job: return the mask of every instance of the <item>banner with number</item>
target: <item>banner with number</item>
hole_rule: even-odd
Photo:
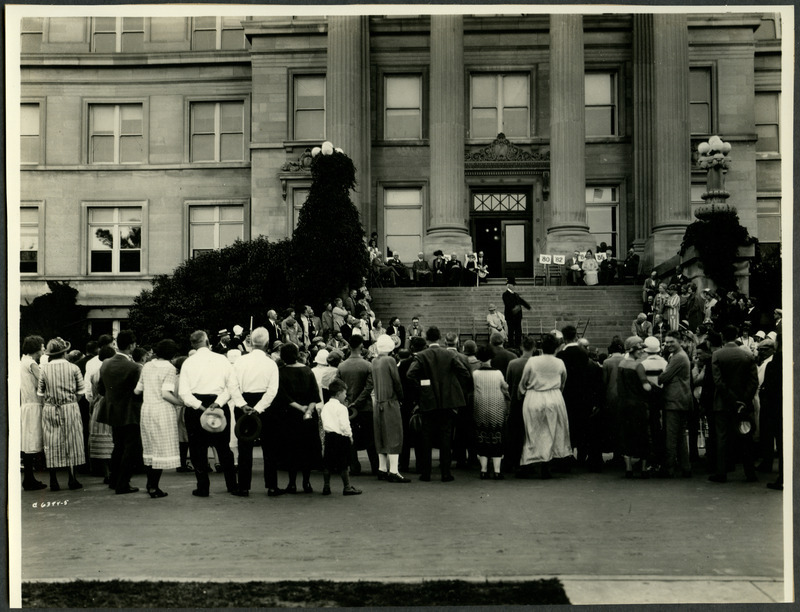
[[[552,256],[548,254],[540,254],[539,257],[539,263],[542,264],[550,264],[552,261]]]
[[[565,265],[565,256],[563,255],[556,255],[554,256],[553,257],[553,263],[561,265]]]
[[[607,257],[606,253],[602,252],[598,252],[595,256],[595,258],[599,261],[603,261],[607,259]]]

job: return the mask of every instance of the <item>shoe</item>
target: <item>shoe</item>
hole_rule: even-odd
[[[275,497],[283,495],[286,491],[282,489],[276,488],[268,488],[267,493],[268,497]]]
[[[313,493],[313,489],[311,484],[308,482],[306,482],[302,484],[302,486],[304,493]]]
[[[326,496],[331,495],[331,491],[330,486],[326,485],[325,484],[322,491],[322,495]]]
[[[245,489],[236,489],[232,491],[231,490],[231,494],[235,496],[242,497],[249,497],[249,490]]]
[[[49,487],[52,492],[56,492],[60,491],[60,486],[58,482],[55,482],[51,481]]]
[[[441,481],[444,482],[451,482],[455,480],[454,476],[450,475],[444,475],[441,477]]]
[[[189,466],[183,466],[176,468],[176,472],[179,473],[189,473],[194,472],[193,468]]]
[[[783,487],[782,483],[776,482],[771,482],[766,484],[766,487],[770,489],[775,490],[782,491]]]
[[[378,470],[377,475],[377,479],[383,481],[387,480],[387,477],[389,473],[388,471],[384,471]]]
[[[133,487],[129,485],[126,488],[117,490],[114,492],[117,494],[126,494],[138,492],[140,490],[136,487]]]
[[[392,483],[410,483],[411,479],[404,477],[398,473],[393,473],[389,472],[386,477],[386,481]]]
[[[296,485],[288,485],[284,490],[285,493],[290,494],[296,494],[297,490]]]
[[[362,494],[362,491],[352,486],[348,487],[343,490],[343,495],[346,496],[358,495]]]
[[[204,491],[197,489],[196,489],[192,491],[192,495],[199,497],[209,497],[209,493],[208,491]]]
[[[68,482],[68,486],[70,490],[78,490],[83,488],[83,486],[77,479],[73,479]]]
[[[148,490],[148,492],[151,498],[162,498],[168,496],[168,493],[167,493],[163,491],[158,488],[157,488],[153,490]]]
[[[223,471],[221,464],[217,463],[216,463],[214,467],[214,469],[216,472],[217,473],[222,473]]]
[[[429,482],[431,481],[431,477],[428,475],[421,475],[419,478],[420,481],[425,482]]]
[[[492,480],[504,480],[504,476],[501,471],[501,473],[495,473],[492,473]]]
[[[481,471],[479,476],[481,480],[486,480],[489,478],[488,473],[489,472]],[[517,475],[517,477],[522,477],[519,472]]]
[[[727,481],[727,476],[725,475],[713,474],[708,477],[708,481],[719,483],[726,483]]]
[[[33,483],[23,484],[23,489],[26,491],[32,491],[41,490],[47,488],[47,485],[42,482],[38,481],[34,481]]]

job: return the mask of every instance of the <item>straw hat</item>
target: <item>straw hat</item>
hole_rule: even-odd
[[[227,422],[224,412],[221,408],[207,408],[200,417],[200,423],[202,428],[207,431],[213,433],[220,433],[226,428]]]
[[[50,340],[47,345],[46,350],[44,354],[48,356],[54,356],[63,354],[70,350],[71,346],[70,342],[63,340],[60,336]]]

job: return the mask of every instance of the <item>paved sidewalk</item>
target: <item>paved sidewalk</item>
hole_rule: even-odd
[[[191,496],[196,480],[191,474],[164,473],[161,486],[170,496],[151,500],[144,491],[117,497],[95,477],[82,476],[83,491],[22,493],[22,581],[122,579],[195,580],[295,580],[299,579],[416,581],[429,579],[508,580],[560,577],[572,604],[783,602],[783,494],[766,489],[764,482],[747,484],[739,472],[724,486],[707,482],[704,476],[672,480],[624,480],[616,469],[599,474],[576,472],[547,481],[531,480],[480,481],[476,472],[455,470],[456,481],[423,483],[391,484],[365,476],[352,479],[365,493],[357,497],[342,497],[340,481],[333,480],[333,496],[321,496],[322,474],[312,474],[313,493],[267,498],[260,466],[256,466],[250,498],[227,495],[221,473],[212,475],[212,496],[206,499]],[[136,476],[132,484],[143,488],[144,476]]]

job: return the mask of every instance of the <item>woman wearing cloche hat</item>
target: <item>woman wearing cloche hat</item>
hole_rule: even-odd
[[[403,399],[403,390],[396,362],[391,354],[395,348],[395,344],[391,337],[385,334],[377,338],[376,347],[378,355],[372,362],[372,374],[375,397],[375,404],[373,418],[375,445],[379,460],[378,478],[393,483],[407,483],[411,480],[399,474],[399,456],[403,446],[403,427],[400,404]]]
[[[77,398],[85,392],[84,380],[78,367],[65,359],[65,355],[70,349],[70,343],[59,337],[49,340],[45,353],[50,360],[42,366],[36,394],[44,398],[42,413],[43,442],[47,468],[50,470],[50,491],[60,491],[56,469],[67,468],[69,477],[68,486],[73,490],[82,488],[81,483],[75,478],[74,467],[85,462],[82,422]]]

